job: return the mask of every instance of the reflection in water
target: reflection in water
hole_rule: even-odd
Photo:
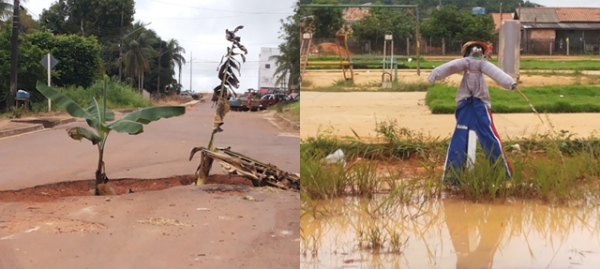
[[[598,208],[579,208],[551,207],[531,202],[522,202],[506,204],[476,204],[454,200],[443,200],[410,206],[386,203],[384,197],[377,197],[370,202],[349,197],[322,204],[316,211],[303,215],[301,219],[302,235],[302,268],[487,268],[597,268],[600,263],[600,224],[598,220]],[[383,242],[381,247],[373,246],[372,242]]]

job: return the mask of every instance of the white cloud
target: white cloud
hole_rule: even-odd
[[[293,13],[294,0],[201,0],[181,0],[176,2],[168,0],[136,0],[134,19],[147,23],[152,22],[148,27],[155,30],[160,37],[166,40],[173,38],[179,41],[180,45],[186,49],[186,60],[189,61],[190,51],[193,55],[192,74],[193,84],[191,88],[195,91],[203,91],[212,90],[219,82],[216,73],[217,66],[229,43],[225,39],[225,29],[232,29],[242,24],[244,28],[237,33],[241,36],[241,42],[248,50],[247,63],[242,66],[242,73],[239,91],[244,91],[248,88],[258,88],[258,58],[261,47],[276,47],[282,42],[279,38],[280,21]],[[53,2],[45,0],[30,0],[25,5],[35,18],[45,9],[49,8]],[[182,80],[185,90],[190,87],[190,63],[183,67]]]

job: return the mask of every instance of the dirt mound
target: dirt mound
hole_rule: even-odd
[[[324,42],[324,43],[317,44],[312,46],[310,50],[312,54],[329,55],[339,55],[340,51],[343,54],[348,54],[348,51],[342,47],[337,45],[338,44],[328,42]]]
[[[62,182],[43,185],[18,190],[0,191],[0,202],[46,202],[55,200],[63,197],[78,196],[94,196],[94,180],[83,180],[79,181]],[[133,179],[129,178],[109,180],[108,185],[112,187],[118,195],[126,194],[130,188],[134,192],[156,191],[173,187],[193,184],[197,178],[194,174],[155,179]],[[205,184],[220,184],[253,186],[251,181],[242,177],[222,175],[210,175]]]

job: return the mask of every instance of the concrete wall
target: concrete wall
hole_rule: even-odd
[[[259,88],[277,88],[280,86],[275,84],[277,79],[273,77],[275,71],[277,67],[275,61],[276,60],[268,60],[271,56],[280,54],[280,50],[277,48],[262,48],[259,57]]]

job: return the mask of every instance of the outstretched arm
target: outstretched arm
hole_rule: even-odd
[[[512,77],[511,77],[502,70],[493,64],[489,62],[485,61],[482,67],[482,73],[483,73],[491,78],[502,87],[506,89],[514,90],[515,89],[517,84]]]
[[[444,79],[449,76],[464,70],[466,66],[466,62],[464,57],[463,59],[457,59],[446,63],[441,65],[440,66],[435,68],[430,75],[429,74],[428,80],[430,83],[434,83],[435,81]]]

